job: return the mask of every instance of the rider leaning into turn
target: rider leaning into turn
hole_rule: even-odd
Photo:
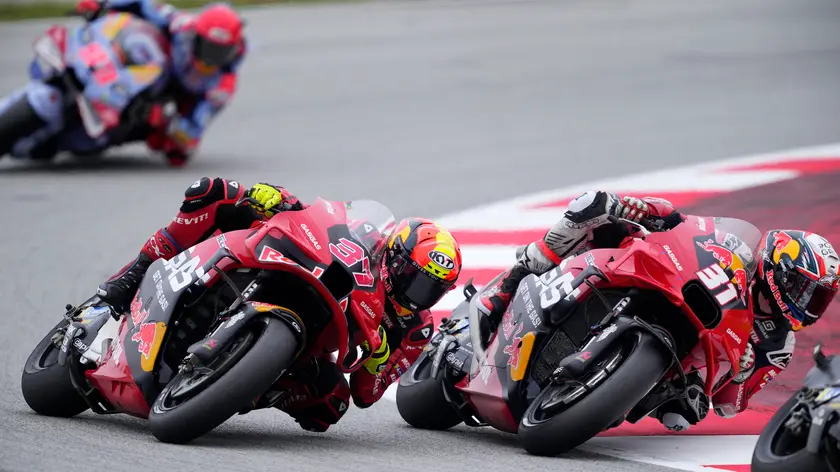
[[[142,117],[156,132],[147,138],[147,145],[152,149],[164,153],[172,166],[183,166],[197,148],[204,133],[211,121],[233,99],[237,86],[237,72],[248,51],[243,32],[244,22],[230,6],[220,3],[210,3],[195,15],[179,11],[170,5],[151,0],[80,0],[76,9],[90,22],[108,11],[119,11],[131,13],[156,25],[170,40],[170,69],[172,93],[176,100],[178,111],[173,114],[161,103],[155,103],[142,109]]]
[[[794,352],[795,331],[815,323],[824,313],[838,290],[838,266],[840,259],[830,243],[819,235],[798,230],[771,230],[766,233],[758,253],[758,270],[750,287],[750,306],[754,313],[754,324],[750,340],[740,362],[742,373],[712,398],[715,413],[724,418],[733,417],[747,408],[749,399],[786,368]],[[626,225],[614,224],[607,220],[609,216],[637,221],[643,218],[662,219],[665,229],[672,228],[686,219],[667,201],[653,197],[638,198],[591,190],[571,202],[563,218],[546,232],[543,238],[518,249],[515,265],[492,281],[483,289],[478,306],[484,316],[482,320],[492,332],[499,323],[520,281],[530,274],[542,274],[557,266],[565,259],[599,247],[616,247],[628,233]],[[696,418],[675,400],[660,407],[654,415],[670,430],[684,430],[697,421],[685,418]],[[700,398],[708,409],[709,401],[698,384],[700,379],[694,377],[695,384],[690,386],[690,398]]]
[[[332,359],[324,358],[303,359],[271,388],[272,392],[254,403],[253,408],[273,406],[289,414],[306,430],[322,432],[339,421],[347,409],[351,397],[357,407],[366,408],[379,400],[388,386],[395,382],[417,359],[431,336],[433,329],[431,314],[428,310],[453,288],[461,270],[461,255],[459,246],[449,232],[432,221],[419,218],[407,218],[396,225],[380,263],[379,274],[389,303],[381,303],[385,308],[379,333],[383,342],[361,369],[351,374],[349,384]],[[298,211],[307,208],[298,198],[282,187],[260,183],[245,191],[237,181],[204,177],[188,188],[179,212],[165,228],[161,228],[149,238],[136,258],[99,287],[97,295],[120,312],[126,311],[142,279],[152,262],[160,258],[170,259],[183,250],[218,233],[254,227],[281,211]],[[434,249],[450,257],[452,267],[439,267],[428,255]],[[260,203],[237,207],[237,201],[245,195]],[[381,236],[375,231],[358,236],[364,238]]]

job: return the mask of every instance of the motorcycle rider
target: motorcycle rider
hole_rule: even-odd
[[[765,233],[757,255],[738,253],[743,258],[759,258],[755,276],[749,286],[749,305],[754,313],[754,324],[748,345],[740,361],[741,373],[712,399],[715,414],[729,419],[746,409],[751,398],[787,367],[794,351],[795,331],[815,323],[825,312],[838,290],[838,254],[826,239],[816,234],[799,230],[772,230]],[[671,229],[686,220],[667,200],[650,197],[639,198],[600,191],[587,191],[569,203],[566,213],[542,238],[518,249],[516,264],[487,284],[480,295],[478,307],[482,317],[482,332],[489,333],[495,331],[520,281],[530,274],[540,275],[559,265],[563,260],[597,247],[617,247],[629,233],[628,225],[609,221],[609,216],[635,221],[645,218],[651,221],[660,220],[662,230]],[[709,407],[709,399],[704,393],[698,376],[692,375],[686,401],[672,400],[659,407],[654,415],[666,428],[680,432],[703,418]]]
[[[182,167],[196,150],[204,133],[211,122],[233,98],[237,87],[237,73],[247,53],[246,39],[243,32],[245,22],[229,5],[222,3],[209,3],[194,15],[180,11],[170,5],[151,0],[80,0],[76,9],[90,22],[108,11],[118,11],[131,13],[156,25],[170,40],[169,60],[171,95],[176,98],[178,112],[172,113],[165,102],[138,104],[142,108],[135,113],[155,130],[145,141],[150,149],[164,153],[172,166]]]
[[[353,229],[361,239],[377,238],[387,245],[378,269],[387,301],[382,300],[384,312],[379,332],[382,343],[360,370],[351,374],[349,384],[332,359],[318,358],[306,359],[276,383],[269,393],[254,401],[252,408],[276,407],[289,414],[306,430],[324,432],[346,413],[351,395],[357,408],[367,408],[380,399],[386,388],[397,380],[419,356],[433,332],[432,316],[428,310],[453,288],[461,269],[460,247],[448,231],[430,220],[419,218],[407,218],[398,222],[387,242],[375,229],[364,230],[364,223]],[[99,287],[97,295],[121,313],[126,311],[145,273],[153,261],[162,258],[170,259],[185,249],[218,233],[257,226],[280,211],[299,211],[308,207],[283,187],[259,183],[246,191],[237,181],[220,178],[203,177],[188,188],[179,211],[170,223],[153,234],[142,247],[137,257]],[[243,195],[259,202],[236,206],[237,202]]]

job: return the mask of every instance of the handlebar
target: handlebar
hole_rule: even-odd
[[[647,218],[641,218],[638,222],[622,218],[620,218],[610,215],[606,218],[613,223],[625,223],[641,230],[641,231],[645,236],[657,231],[661,230],[661,221],[655,222]]]

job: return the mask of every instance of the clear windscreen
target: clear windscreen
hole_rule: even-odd
[[[762,240],[762,234],[760,230],[752,224],[744,220],[734,218],[718,217],[714,218],[715,230],[715,237],[717,242],[734,253],[739,256],[743,263],[749,277],[753,276],[757,266],[757,252]]]
[[[378,262],[384,253],[385,244],[393,232],[396,222],[393,213],[383,204],[374,200],[354,200],[345,202],[348,227],[352,236],[367,249],[373,262]]]

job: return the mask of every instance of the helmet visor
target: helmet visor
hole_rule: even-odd
[[[437,303],[451,288],[454,283],[430,275],[412,260],[404,255],[399,255],[396,266],[391,264],[389,277],[393,288],[393,298],[404,307],[416,311],[429,309]]]
[[[196,34],[193,53],[195,58],[205,64],[212,67],[221,67],[229,63],[235,56],[237,48],[236,44],[223,44],[212,41]]]
[[[805,315],[815,320],[821,317],[827,309],[837,292],[834,280],[826,282],[821,282],[810,278],[800,273],[793,273],[788,278],[785,284],[785,290],[790,300],[800,312],[804,312]]]

